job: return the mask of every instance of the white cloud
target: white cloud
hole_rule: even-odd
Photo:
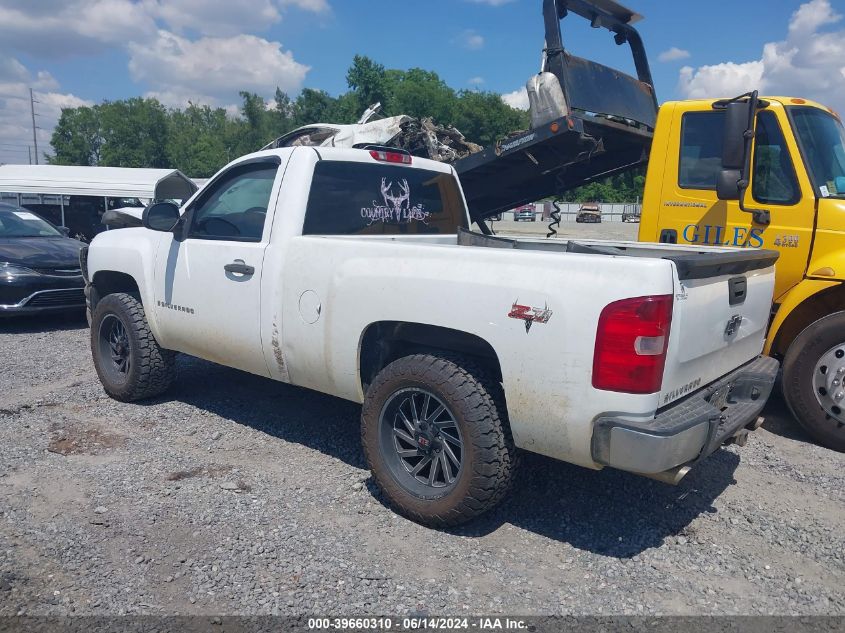
[[[476,31],[472,29],[464,30],[457,41],[465,48],[469,50],[479,50],[483,48],[485,41],[484,37]]]
[[[510,93],[503,94],[501,97],[506,104],[514,108],[522,110],[528,110],[529,106],[529,100],[527,92],[525,88],[521,88]]]
[[[685,66],[680,70],[680,90],[687,98],[696,99],[701,99],[734,96],[755,89],[761,89],[764,70],[764,62],[756,61],[737,64],[730,62],[696,68]]]
[[[829,0],[812,0],[803,4],[791,16],[786,39],[765,44],[760,59],[738,63],[730,62],[694,68],[687,66],[680,70],[679,91],[683,96],[691,98],[711,98],[732,96],[756,89],[764,93],[797,96],[817,100],[837,110],[845,110],[845,30],[830,30],[832,26],[841,22],[842,16],[834,11]]]
[[[470,78],[467,82],[469,84],[475,86],[479,86],[485,83],[485,81],[483,77],[478,76]]]
[[[74,107],[93,104],[74,95],[58,92],[59,84],[49,72],[41,71],[33,74],[15,58],[0,55],[0,128],[0,163],[8,162],[27,163],[29,159],[26,147],[33,146],[29,94],[30,87],[35,91],[35,109],[38,116],[36,120],[40,162],[45,151],[50,152],[49,140],[63,107]]]
[[[250,35],[241,35],[225,38],[206,37],[193,41],[165,31],[159,31],[157,39],[149,45],[129,44],[130,61],[129,68],[133,80],[146,82],[152,89],[152,93],[169,105],[184,105],[188,100],[216,105],[224,101],[230,102],[239,89],[265,94],[278,87],[287,92],[299,91],[309,67],[296,61],[291,52],[282,50],[281,44]]]
[[[671,62],[689,58],[690,55],[689,51],[675,47],[671,47],[671,48],[659,54],[657,59],[661,62]]]
[[[14,7],[6,3],[0,3],[0,48],[47,57],[65,57],[76,54],[89,54],[96,53],[109,46],[119,46],[130,40],[143,39],[155,34],[155,22],[140,4],[126,0],[43,0],[39,2],[21,3]]]
[[[282,19],[274,0],[240,0],[236,2],[222,2],[218,0],[142,0],[142,5],[148,14],[180,34],[187,30],[192,30],[205,35],[230,36],[248,31],[263,30]]]
[[[184,106],[190,101],[225,107],[230,114],[237,113],[238,90],[249,90],[269,97],[277,86],[292,93],[299,91],[309,67],[296,61],[280,44],[246,33],[261,31],[280,21],[285,11],[293,8],[318,14],[330,12],[329,0],[239,0],[233,3],[216,0],[0,0],[0,95],[0,142],[14,147],[0,147],[0,161],[27,161],[26,146],[32,144],[31,118],[29,112],[29,87],[36,89],[39,150],[49,150],[49,140],[62,108],[93,104],[74,95],[61,93],[58,81],[46,71],[32,72],[17,59],[21,53],[37,57],[66,59],[75,55],[94,56],[125,50],[129,56],[129,70],[133,81],[145,83],[146,96],[154,96],[167,105]]]
[[[109,47],[121,48],[129,42],[140,42],[154,39],[159,28],[165,27],[180,34],[191,32],[203,35],[230,36],[247,32],[262,31],[281,20],[283,9],[293,6],[316,13],[324,13],[331,10],[327,0],[239,0],[235,2],[224,2],[220,0],[42,0],[18,1],[0,0],[0,49],[9,49],[46,57],[95,54]]]
[[[330,8],[327,0],[281,0],[281,4],[284,6],[296,6],[303,10],[310,11],[316,13],[323,13],[328,12]]]

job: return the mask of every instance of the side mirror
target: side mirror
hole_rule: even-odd
[[[60,226],[56,228],[66,237],[70,235],[70,230],[68,227],[64,226]]]
[[[718,200],[738,200],[740,209],[753,214],[754,221],[759,224],[770,224],[770,211],[759,209],[747,209],[744,204],[745,192],[750,182],[750,158],[755,131],[754,125],[758,107],[761,103],[756,90],[721,104],[725,110],[725,120],[721,169],[717,177],[716,190]],[[764,101],[763,108],[767,105]]]
[[[716,186],[717,198],[720,200],[730,200],[732,201],[740,199],[740,192],[738,184],[743,176],[741,170],[735,169],[723,169],[718,173]]]
[[[175,204],[171,202],[159,202],[146,207],[142,215],[142,223],[144,227],[154,231],[169,232],[173,230],[180,219],[179,207]]]
[[[741,196],[742,183],[747,187],[747,175],[748,157],[750,150],[750,144],[747,140],[753,124],[752,98],[745,101],[733,101],[725,105],[725,121],[723,137],[722,166],[717,181],[717,197],[721,200],[739,200]],[[756,99],[754,105],[756,110]]]

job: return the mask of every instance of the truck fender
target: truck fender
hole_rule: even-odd
[[[839,310],[845,308],[845,286],[841,281],[805,278],[780,298],[777,311],[770,325],[764,350],[766,355],[782,356],[796,336],[807,326],[819,318],[836,310],[834,305],[839,304]]]
[[[819,257],[815,256],[815,251],[808,268],[806,277],[810,279],[829,280],[833,280],[841,282],[845,279],[845,250],[834,250]]]

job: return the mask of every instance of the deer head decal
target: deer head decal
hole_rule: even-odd
[[[403,179],[398,182],[399,193],[394,193],[394,185],[393,181],[387,182],[385,178],[382,178],[381,187],[381,192],[385,202],[385,206],[391,209],[397,221],[402,220],[402,211],[410,208],[410,189],[407,180]]]

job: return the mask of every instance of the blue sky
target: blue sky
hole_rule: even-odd
[[[302,87],[321,88],[335,95],[346,90],[345,73],[354,54],[365,54],[390,68],[420,67],[436,71],[454,88],[483,89],[509,95],[509,103],[519,103],[521,86],[538,69],[543,39],[541,0],[428,0],[424,2],[385,0],[159,0],[0,0],[0,153],[0,161],[26,160],[25,145],[32,142],[28,101],[9,97],[26,97],[30,86],[37,91],[41,145],[44,149],[60,108],[140,95],[156,96],[169,106],[181,106],[189,100],[234,108],[241,88],[271,97],[277,84],[294,96]],[[768,92],[787,92],[821,100],[834,107],[845,108],[845,33],[840,13],[845,12],[845,0],[764,0],[710,3],[719,9],[707,9],[700,3],[632,0],[626,4],[646,17],[638,26],[647,47],[660,100],[728,95],[759,87]],[[564,21],[564,44],[573,52],[629,71],[631,66],[627,47],[617,47],[605,31],[592,31],[584,21],[574,16]]]

